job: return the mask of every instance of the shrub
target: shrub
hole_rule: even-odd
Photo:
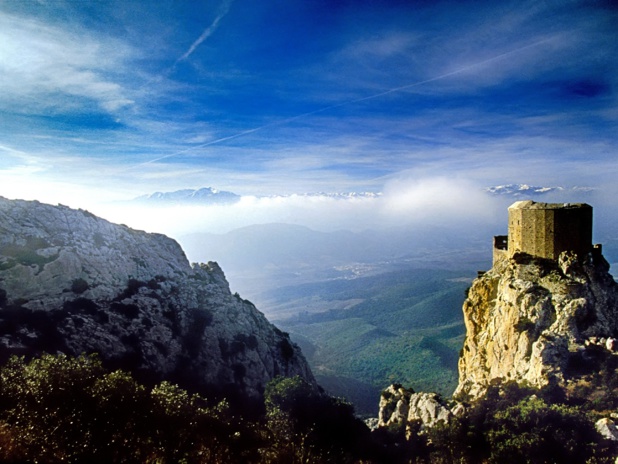
[[[533,396],[521,401],[515,405],[496,413],[488,423],[487,438],[491,451],[488,463],[512,463],[587,462],[592,456],[599,437],[591,421],[575,408],[562,405],[548,405],[540,398]]]
[[[264,454],[266,463],[341,463],[356,462],[360,458],[368,456],[371,451],[368,445],[371,441],[369,431],[365,424],[355,417],[353,407],[348,403],[328,396],[318,391],[304,380],[297,376],[292,378],[277,378],[268,383],[265,393],[265,402],[267,418],[267,429],[269,446]]]
[[[200,396],[191,394],[164,381],[151,390],[139,384],[127,373],[120,371],[108,373],[96,356],[69,357],[45,355],[26,364],[23,358],[13,357],[0,371],[0,462],[153,462],[162,463],[191,462],[249,462],[251,429],[242,425],[231,416],[226,403],[211,406]],[[243,439],[238,438],[242,430]]]
[[[71,291],[76,294],[81,294],[88,290],[89,289],[89,285],[87,281],[82,278],[78,278],[73,280],[71,287]]]

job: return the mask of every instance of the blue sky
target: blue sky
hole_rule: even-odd
[[[296,194],[305,192],[388,191],[420,192],[425,184],[443,192],[445,204],[464,189],[511,183],[595,187],[605,199],[615,198],[618,162],[617,145],[618,8],[613,1],[490,1],[270,0],[174,1],[4,0],[0,10],[0,195],[88,207],[93,203],[126,199],[150,192],[210,186],[244,195]]]

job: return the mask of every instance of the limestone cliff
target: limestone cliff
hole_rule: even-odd
[[[298,347],[290,342],[289,337],[276,328],[249,302],[231,293],[223,272],[216,263],[190,265],[178,243],[164,236],[137,231],[122,225],[115,225],[84,211],[32,202],[8,200],[0,197],[0,357],[4,359],[11,354],[34,354],[42,352],[77,354],[97,351],[109,366],[125,368],[151,379],[171,379],[183,385],[204,390],[232,388],[248,395],[258,395],[268,380],[278,375],[299,375],[313,383],[313,376]]]
[[[407,426],[411,423],[416,421],[420,423],[422,427],[432,427],[436,425],[440,422],[448,422],[454,413],[449,410],[445,403],[439,395],[435,393],[426,393],[422,392],[416,393],[413,390],[404,388],[400,385],[394,384],[391,385],[381,393],[379,408],[379,414],[377,427]]]
[[[479,398],[494,379],[512,380],[538,387],[567,381],[582,366],[591,361],[599,350],[614,349],[612,338],[618,336],[618,286],[609,273],[609,266],[598,249],[579,258],[573,252],[562,252],[557,260],[535,258],[519,252],[509,259],[499,260],[492,269],[475,280],[463,305],[464,316],[467,333],[459,362],[459,384],[454,396]]]

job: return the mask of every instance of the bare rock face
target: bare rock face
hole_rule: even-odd
[[[404,388],[399,385],[391,385],[385,390],[381,394],[377,427],[406,426],[413,422],[420,422],[422,428],[433,427],[439,422],[443,422],[447,423],[453,415],[444,403],[438,394],[421,392],[417,393]]]
[[[169,379],[194,389],[234,390],[243,395],[258,396],[268,381],[278,375],[292,376],[299,375],[314,384],[313,376],[299,348],[291,342],[288,336],[269,323],[253,304],[231,293],[223,272],[216,263],[190,264],[180,246],[173,240],[158,234],[150,234],[110,223],[85,211],[24,201],[12,201],[0,197],[0,361],[12,354],[34,355],[42,352],[74,354],[97,352],[109,366],[125,368],[154,380]]]
[[[410,410],[408,416],[408,421],[420,421],[426,427],[432,427],[440,422],[446,423],[451,419],[452,414],[436,393],[431,393],[420,392],[411,395],[410,402]]]
[[[494,379],[511,380],[537,387],[564,382],[582,366],[591,362],[599,350],[614,350],[615,339],[618,335],[618,286],[609,273],[609,265],[598,250],[579,259],[574,253],[563,252],[557,260],[533,258],[524,254],[516,254],[513,258],[500,261],[490,270],[475,280],[464,303],[463,310],[467,333],[459,363],[459,384],[454,396],[473,399],[480,397]]]
[[[613,420],[606,418],[602,418],[595,423],[595,427],[598,432],[606,439],[613,441],[618,441],[618,428]]]
[[[378,427],[388,427],[394,424],[398,425],[406,423],[409,410],[409,403],[412,392],[399,385],[392,384],[383,391],[380,398],[379,408]]]

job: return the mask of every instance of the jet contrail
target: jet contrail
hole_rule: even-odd
[[[219,13],[208,27],[204,29],[200,36],[196,39],[182,56],[181,56],[170,66],[157,75],[152,77],[139,87],[139,91],[150,86],[154,81],[159,81],[173,73],[180,62],[186,60],[203,42],[215,32],[218,27],[219,23],[229,12],[233,0],[226,0],[222,5]]]
[[[270,127],[283,125],[302,118],[337,108],[378,98],[393,93],[395,93],[450,77],[454,75],[460,74],[469,70],[504,58],[553,40],[553,36],[516,49],[489,58],[428,79],[389,89],[382,92],[350,100],[340,103],[324,107],[292,117],[236,133],[232,135],[213,140],[208,142],[150,160],[136,165],[129,169],[140,167],[183,154],[192,151],[233,139],[241,137]],[[218,22],[217,18],[210,27],[202,35],[204,36],[209,29]],[[186,54],[188,56],[194,49],[193,45]],[[193,43],[199,45],[200,39]]]
[[[201,43],[213,34],[216,30],[222,18],[228,14],[232,1],[233,0],[226,0],[223,5],[220,12],[213,21],[192,44],[189,48],[181,57],[177,59],[172,68],[176,66],[180,62],[187,59],[195,50]]]

